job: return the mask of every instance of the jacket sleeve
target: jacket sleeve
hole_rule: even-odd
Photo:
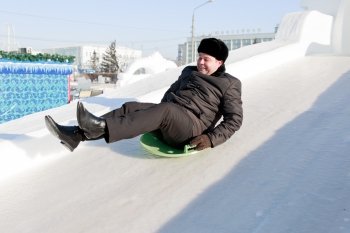
[[[241,95],[241,83],[237,78],[230,86],[227,90],[223,97],[223,100],[221,108],[222,118],[221,122],[215,127],[207,133],[212,143],[212,148],[226,141],[241,127],[243,119],[243,113]]]

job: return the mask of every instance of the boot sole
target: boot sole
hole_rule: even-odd
[[[45,121],[46,127],[52,135],[59,139],[62,145],[63,145],[72,152],[76,147],[71,146],[69,142],[63,138],[61,137],[61,133],[57,126],[57,123],[49,116],[45,116]]]

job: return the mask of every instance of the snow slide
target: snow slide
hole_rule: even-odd
[[[350,189],[349,157],[350,141],[349,133],[350,125],[347,119],[350,113],[350,107],[346,104],[349,97],[350,79],[350,57],[305,57],[242,81],[245,118],[243,128],[226,143],[218,147],[184,159],[156,159],[141,149],[137,138],[107,145],[103,141],[85,142],[73,153],[68,152],[52,136],[41,130],[17,135],[1,133],[1,137],[18,149],[23,151],[22,156],[37,163],[0,181],[0,229],[4,232],[184,232],[343,232],[350,230],[350,202],[348,196]],[[64,109],[57,109],[47,112],[59,119],[68,114],[73,120],[75,104]],[[161,91],[146,95],[144,99],[157,101]],[[86,102],[87,108],[100,109],[102,104]],[[44,127],[42,117],[32,116],[39,127]],[[112,105],[112,100],[106,97],[99,97],[103,103]],[[126,100],[117,98],[114,104]],[[71,119],[65,123],[75,123]],[[8,148],[2,144],[4,151]]]
[[[44,116],[48,114],[62,124],[75,124],[76,103],[34,114],[0,125],[0,230],[7,233],[46,232],[54,233],[69,232],[93,233],[97,232],[160,233],[180,232],[223,233],[271,233],[350,232],[350,159],[349,155],[350,147],[350,107],[347,103],[350,96],[350,57],[331,54],[306,56],[313,42],[302,44],[304,40],[288,41],[276,40],[276,42],[231,52],[227,64],[228,70],[242,80],[243,85],[244,119],[242,128],[227,142],[217,147],[187,158],[177,159],[156,159],[141,148],[138,138],[107,144],[102,140],[82,143],[72,154],[45,130]],[[97,115],[102,114],[129,100],[158,102],[165,90],[177,77],[181,71],[181,67],[151,77],[128,86],[106,92],[100,96],[86,99],[85,106]],[[330,46],[317,43],[317,48]],[[332,18],[319,16],[328,22]],[[250,67],[245,73],[243,67]]]

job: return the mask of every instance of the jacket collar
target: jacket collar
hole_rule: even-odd
[[[220,76],[224,73],[225,73],[226,70],[225,65],[226,64],[222,64],[211,76],[215,76],[216,77]]]

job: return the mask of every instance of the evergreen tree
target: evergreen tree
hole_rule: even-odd
[[[101,66],[100,65],[101,72],[110,73],[116,74],[118,72],[119,68],[118,61],[116,53],[116,41],[113,41],[110,45],[106,50],[106,51],[103,55],[102,59]]]
[[[94,51],[92,55],[90,60],[91,68],[92,69],[96,72],[100,71],[99,70],[99,57],[98,59],[97,54],[95,50]]]

